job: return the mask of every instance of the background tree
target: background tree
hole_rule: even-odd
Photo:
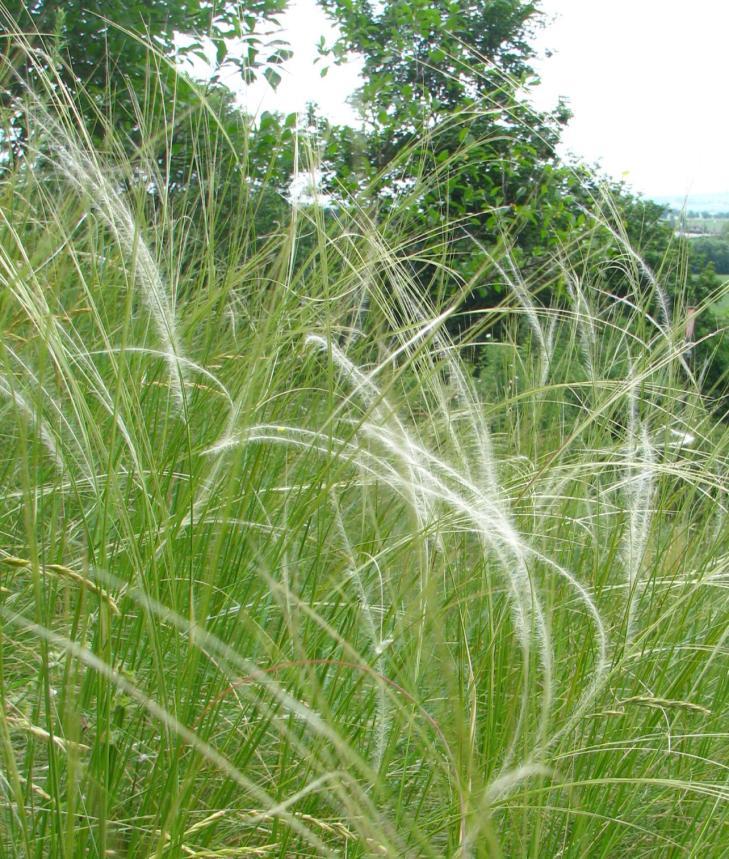
[[[242,81],[250,82],[262,74],[275,86],[279,80],[277,68],[291,53],[278,34],[277,14],[285,10],[286,0],[246,0],[242,2],[212,2],[208,0],[147,0],[133,3],[122,0],[71,0],[62,4],[40,0],[34,3],[6,2],[0,9],[0,16],[8,31],[25,33],[25,40],[6,40],[0,91],[6,104],[23,97],[28,89],[73,107],[99,151],[124,145],[123,161],[133,165],[134,177],[119,178],[130,186],[140,180],[145,187],[145,204],[153,207],[168,206],[170,215],[216,225],[215,235],[207,235],[210,253],[232,254],[234,246],[256,248],[255,236],[269,234],[281,219],[287,206],[284,196],[292,169],[292,137],[295,118],[265,113],[255,121],[238,108],[234,92],[221,81],[236,69]],[[209,62],[211,43],[216,52],[208,81],[199,84],[182,71],[184,59],[197,55]],[[3,140],[21,157],[25,147],[25,128],[19,123],[3,131]],[[215,211],[201,212],[200,199]],[[193,259],[197,250],[190,246],[187,252]]]
[[[330,129],[326,157],[337,182],[350,192],[367,188],[379,209],[397,209],[398,218],[408,217],[407,233],[422,235],[421,251],[440,234],[457,277],[422,261],[423,254],[412,247],[421,283],[439,293],[461,294],[467,324],[469,311],[496,304],[503,297],[506,279],[484,256],[504,243],[529,288],[544,304],[560,299],[563,283],[561,264],[567,256],[590,258],[597,254],[622,255],[628,243],[676,296],[686,290],[687,245],[676,240],[662,208],[635,195],[628,188],[579,163],[565,163],[555,151],[570,112],[562,101],[551,111],[536,111],[525,98],[531,85],[536,84],[534,37],[544,21],[537,2],[522,0],[478,0],[468,3],[439,0],[373,3],[348,0],[320,0],[339,25],[343,36],[331,51],[337,60],[352,52],[363,56],[363,85],[356,98],[364,119],[364,130]],[[647,291],[651,286],[647,269],[628,279],[616,268],[605,272],[606,287],[619,294],[641,282]],[[699,303],[712,280],[698,257],[688,280],[688,302]],[[601,220],[613,227],[598,227]]]
[[[252,81],[257,74],[265,74],[275,83],[277,66],[290,55],[284,42],[261,28],[261,24],[272,21],[286,7],[286,0],[246,0],[242,2],[218,2],[207,0],[70,0],[61,4],[45,0],[29,3],[7,0],[0,7],[0,20],[8,30],[25,33],[34,50],[32,58],[26,51],[6,47],[2,94],[5,101],[22,94],[26,85],[37,85],[39,77],[53,68],[54,76],[73,93],[83,90],[87,95],[84,119],[97,140],[104,137],[104,122],[99,118],[106,114],[117,128],[135,130],[138,117],[138,104],[144,100],[153,76],[170,103],[176,103],[177,73],[164,61],[195,54],[205,56],[206,40],[212,40],[216,50],[213,84],[223,66],[236,66],[245,81]],[[243,40],[246,48],[242,55],[228,49],[234,39]],[[156,59],[149,46],[160,52]]]
[[[365,119],[364,133],[339,129],[331,134],[326,155],[339,182],[351,191],[366,184],[382,208],[396,197],[399,216],[407,213],[412,222],[407,226],[431,242],[434,230],[445,230],[462,279],[471,280],[482,270],[483,249],[507,240],[520,265],[538,267],[540,258],[583,218],[570,199],[568,174],[560,173],[556,147],[569,112],[561,102],[550,112],[537,111],[523,99],[526,91],[537,79],[531,64],[534,57],[533,38],[543,19],[536,3],[519,0],[481,0],[466,4],[449,0],[417,0],[413,2],[355,3],[344,0],[321,0],[341,28],[342,38],[332,51],[338,59],[353,51],[364,57],[363,85],[356,98]],[[493,271],[490,278],[483,277],[468,301],[476,304],[496,301],[504,280]],[[431,272],[424,270],[420,273],[427,281]]]

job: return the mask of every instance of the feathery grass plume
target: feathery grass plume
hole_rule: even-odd
[[[6,230],[5,241],[0,244],[0,276],[7,286],[5,295],[13,299],[22,314],[24,321],[33,333],[30,337],[18,337],[11,322],[9,336],[24,346],[13,349],[6,343],[3,351],[12,361],[7,373],[26,378],[26,391],[33,391],[39,413],[52,412],[56,421],[64,428],[62,448],[68,448],[68,442],[73,441],[74,449],[63,451],[64,460],[77,459],[83,470],[83,480],[92,482],[95,468],[92,446],[105,447],[81,390],[88,384],[111,415],[115,415],[112,395],[99,370],[85,354],[82,336],[66,311],[62,297],[67,292],[48,289],[53,280],[51,270],[45,270],[51,262],[53,270],[62,271],[67,267],[86,295],[89,306],[74,308],[74,288],[69,289],[73,309],[86,312],[95,319],[107,343],[105,327],[97,312],[82,261],[85,252],[75,247],[81,241],[76,232],[85,219],[76,217],[73,229],[67,231],[65,224],[65,201],[56,200],[52,195],[57,189],[47,187],[47,177],[36,162],[31,170],[25,159],[4,173],[3,192],[10,201],[7,210],[0,208],[0,222]],[[117,413],[115,417],[119,431],[129,444],[129,452],[135,452],[122,416]],[[53,366],[53,378],[42,377],[32,366],[49,366]],[[49,244],[54,248],[40,263],[35,260],[39,251]],[[37,212],[48,213],[48,222]],[[60,240],[55,236],[54,228],[60,232]],[[25,350],[31,350],[33,354],[25,356]]]
[[[374,665],[379,676],[386,677],[385,664],[385,650],[392,640],[383,638],[381,619],[379,632],[375,622],[374,608],[371,604],[360,574],[360,567],[357,563],[342,517],[341,511],[336,496],[332,490],[331,501],[334,509],[335,523],[349,563],[349,578],[354,583],[375,658]],[[388,733],[390,728],[388,703],[383,683],[379,682],[377,689],[377,705],[374,729],[375,735],[375,746],[372,766],[375,771],[379,771],[384,757]],[[380,619],[386,608],[383,603],[379,607]]]
[[[306,337],[305,343],[324,352],[331,353],[332,360],[352,386],[354,395],[360,396],[373,418],[381,427],[383,433],[396,438],[406,446],[406,451],[402,458],[407,470],[406,486],[412,487],[411,503],[419,531],[427,532],[433,518],[431,502],[426,493],[419,488],[419,474],[410,467],[413,451],[413,444],[402,422],[374,383],[372,374],[367,376],[349,360],[337,345],[318,335],[311,334]],[[423,572],[427,570],[428,563],[426,557]],[[419,333],[415,336],[418,339],[425,334]],[[427,582],[423,582],[423,588],[427,587]]]
[[[585,365],[591,379],[595,379],[595,370],[593,362],[593,355],[595,354],[597,337],[592,311],[588,304],[579,277],[565,270],[565,281],[568,293],[574,305],[575,323],[579,334]]]
[[[632,643],[635,635],[636,611],[641,595],[640,579],[653,513],[655,485],[655,456],[648,429],[639,417],[634,385],[630,385],[628,396],[627,435],[625,450],[626,464],[626,475],[624,479],[624,488],[628,525],[621,551],[622,560],[626,574],[627,598],[626,630],[625,637],[627,650]],[[634,373],[631,361],[631,375]]]
[[[450,446],[456,456],[460,468],[469,478],[483,485],[485,491],[495,497],[501,493],[490,430],[477,397],[443,325],[444,321],[455,311],[457,301],[442,313],[438,324],[428,326],[429,349],[414,351],[407,345],[407,351],[418,366],[422,365],[425,380],[434,396],[441,417],[445,422]],[[404,315],[415,325],[427,326],[429,315],[417,288],[399,262],[388,249],[383,239],[369,229],[365,234],[378,249],[385,263],[392,292]],[[442,380],[442,374],[433,372],[436,365],[442,365],[459,407],[457,413],[467,428],[463,439],[453,424],[453,408]],[[378,290],[375,296],[385,307],[392,299]]]
[[[408,319],[423,326],[429,335],[430,349],[425,351],[426,363],[431,354],[444,363],[456,392],[460,409],[471,437],[465,446],[452,430],[447,399],[442,393],[442,385],[436,385],[437,401],[446,419],[452,447],[457,453],[457,466],[448,465],[414,442],[406,441],[404,447],[409,455],[418,451],[413,467],[420,468],[425,461],[437,472],[442,471],[459,486],[456,492],[444,486],[436,490],[435,495],[466,515],[476,526],[485,548],[495,549],[511,590],[517,628],[525,666],[529,665],[531,633],[535,632],[543,676],[543,704],[535,742],[537,748],[545,736],[551,703],[552,685],[552,666],[548,631],[541,607],[525,561],[525,548],[510,520],[508,505],[499,484],[489,430],[482,409],[441,324],[452,312],[452,307],[446,310],[436,324],[429,320],[425,305],[408,277],[381,239],[368,233],[368,238],[377,243],[382,257],[386,260],[390,286]],[[503,768],[508,767],[519,740],[527,708],[528,670],[525,669],[521,715],[511,744],[504,757]],[[369,427],[369,432],[400,456],[403,447],[401,439],[394,443],[376,427]],[[413,345],[422,343],[417,334],[399,348],[409,353]],[[426,481],[432,479],[430,468],[422,474]],[[385,305],[389,298],[376,294],[376,298]],[[466,487],[465,498],[458,494],[462,486]],[[422,356],[421,348],[413,356],[413,360]],[[542,372],[548,367],[548,357],[542,364]],[[426,379],[433,378],[432,373],[425,373]],[[540,344],[546,343],[542,334]]]
[[[39,417],[37,412],[25,398],[16,389],[12,382],[0,377],[0,394],[11,401],[19,413],[33,426],[37,429],[40,438],[47,450],[54,464],[59,471],[64,471],[63,459],[57,446],[55,437],[51,429],[43,419]]]
[[[85,199],[92,200],[94,209],[108,228],[132,267],[132,273],[155,326],[168,366],[172,392],[179,411],[184,414],[185,406],[184,386],[187,380],[187,366],[177,330],[173,297],[169,284],[165,284],[158,265],[144,239],[127,203],[96,155],[68,123],[60,123],[37,100],[31,109],[30,121],[33,126],[43,130],[42,139],[36,145],[35,156],[51,166]]]
[[[538,596],[526,563],[527,550],[496,498],[414,440],[400,422],[395,433],[367,416],[358,422],[358,433],[382,446],[388,455],[405,462],[408,467],[404,475],[390,465],[387,458],[367,452],[359,445],[337,439],[336,449],[348,457],[353,457],[358,466],[387,482],[407,499],[414,490],[408,473],[416,475],[418,491],[426,498],[443,503],[459,513],[475,527],[484,552],[493,551],[509,585],[516,627],[523,654],[524,686],[521,712],[512,742],[504,757],[504,768],[508,767],[522,733],[529,703],[529,666],[532,634],[536,635],[543,676],[543,698],[539,723],[534,744],[539,748],[546,732],[551,703],[552,687],[552,663],[548,630]],[[257,426],[250,429],[245,440],[283,443],[310,447],[326,454],[331,453],[330,440],[325,434],[281,426]],[[364,387],[369,381],[340,354],[339,359],[348,372],[359,378],[360,386]]]
[[[588,703],[592,700],[599,690],[604,680],[605,669],[606,665],[606,642],[604,636],[604,630],[601,618],[592,601],[583,589],[580,596],[586,600],[588,608],[594,617],[601,642],[601,647],[599,661],[599,665],[594,682],[589,685],[585,693],[584,698],[577,708],[577,712],[575,719],[586,709]],[[417,309],[414,314],[417,318]],[[322,444],[321,451],[325,450]],[[409,308],[413,306],[410,302]],[[574,724],[574,719],[570,724]],[[373,437],[377,436],[376,432]],[[568,578],[570,574],[566,574]]]
[[[553,344],[553,335],[545,334],[540,321],[536,306],[531,297],[519,271],[514,264],[511,254],[506,253],[506,267],[490,258],[491,263],[499,273],[518,300],[524,311],[528,324],[535,336],[539,347],[540,361],[539,388],[544,387],[549,376]]]
[[[425,449],[417,447],[417,457],[409,461],[410,466],[419,472],[422,489],[425,494],[455,510],[475,527],[484,553],[493,552],[505,576],[512,599],[514,619],[523,657],[523,681],[519,715],[511,741],[503,756],[501,774],[508,771],[524,731],[532,692],[529,668],[532,634],[536,637],[542,672],[541,704],[537,730],[532,740],[533,750],[540,750],[546,734],[552,699],[553,670],[549,636],[542,608],[526,564],[526,549],[498,507],[477,488]],[[252,427],[245,441],[293,445],[331,456],[330,436],[278,425]],[[399,471],[389,466],[385,458],[365,452],[361,446],[337,439],[337,450],[353,459],[358,467],[378,478],[408,498],[410,490]],[[393,439],[382,433],[380,426],[368,427],[364,423],[362,432],[381,443],[392,455],[403,456],[400,439]]]
[[[239,210],[218,208],[219,177],[140,212],[88,194],[104,169],[64,92],[50,87],[49,163],[36,159],[0,175],[0,323],[3,329],[0,435],[19,443],[0,446],[0,523],[10,564],[0,564],[0,853],[75,856],[375,855],[437,859],[447,856],[714,855],[729,823],[726,660],[729,538],[726,527],[729,432],[709,411],[681,364],[681,339],[650,315],[645,273],[624,253],[620,296],[607,294],[598,242],[571,258],[572,237],[538,275],[525,276],[508,256],[510,234],[484,256],[479,274],[464,276],[447,245],[459,222],[413,236],[396,199],[384,217],[343,198],[324,210],[302,203],[261,234],[239,228]],[[502,342],[495,325],[482,375],[463,358],[477,334],[448,335],[468,291],[500,268],[516,284],[501,307],[484,310],[485,326],[501,316],[523,319]],[[454,285],[447,298],[433,301],[413,264],[426,259]],[[158,142],[173,146],[177,105],[167,90],[163,101],[139,110],[160,110]],[[452,159],[404,192],[405,209],[446,180]],[[134,270],[147,307],[138,315],[128,276],[146,230],[151,261]],[[215,168],[218,156],[202,121],[195,168]],[[541,306],[556,277],[567,282],[568,306]],[[167,409],[176,378],[186,406],[184,425]],[[505,394],[511,366],[533,367],[525,384]],[[61,475],[50,469],[41,420],[63,461]],[[626,646],[607,639],[629,616]],[[41,442],[26,446],[18,417]],[[435,143],[435,127],[412,150]],[[179,288],[168,293],[162,269]]]
[[[432,500],[422,483],[422,475],[412,465],[414,458],[414,443],[401,420],[374,383],[373,378],[381,370],[383,365],[378,366],[374,372],[367,376],[349,360],[338,346],[317,335],[308,335],[305,342],[309,345],[330,353],[334,363],[353,388],[352,394],[358,396],[369,410],[373,424],[378,427],[374,437],[382,435],[393,441],[392,446],[405,470],[403,485],[409,493],[409,504],[414,520],[415,532],[427,535],[432,528],[435,520]],[[423,543],[420,561],[421,621],[425,621],[427,606],[428,576],[431,564],[427,539]],[[418,649],[421,650],[425,624],[421,622],[421,641]],[[413,339],[418,340],[428,332],[418,332]],[[366,419],[362,429],[370,425],[370,420]],[[403,351],[407,348],[408,344],[402,347]],[[399,453],[402,445],[403,453]]]
[[[601,212],[599,215],[582,207],[582,211],[585,216],[607,230],[642,276],[648,281],[660,313],[660,320],[653,319],[645,309],[644,317],[653,323],[665,339],[668,350],[675,353],[676,360],[681,366],[689,379],[694,380],[694,375],[681,350],[681,343],[684,328],[683,324],[677,324],[673,317],[670,299],[665,288],[652,270],[630,242],[614,203],[603,189],[602,194],[604,207],[611,213],[612,217],[605,217]],[[639,275],[627,278],[636,293],[640,295]]]

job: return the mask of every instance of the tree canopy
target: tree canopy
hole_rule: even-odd
[[[89,97],[84,117],[93,130],[99,131],[98,114],[112,111],[115,124],[135,125],[136,106],[149,86],[149,77],[168,83],[169,95],[175,90],[177,75],[171,65],[174,56],[203,54],[205,40],[212,40],[216,48],[216,66],[236,65],[244,79],[250,81],[258,74],[275,75],[275,67],[290,55],[284,42],[261,33],[260,25],[275,18],[286,6],[286,0],[248,0],[244,3],[200,0],[70,0],[61,4],[42,0],[30,4],[8,0],[0,10],[6,28],[25,34],[33,47],[33,55],[20,51],[5,58],[13,73],[4,75],[4,97],[8,98],[22,93],[24,85],[36,85],[39,76],[51,69],[72,93],[82,88]],[[246,48],[242,56],[228,49],[234,39],[243,40]]]
[[[551,111],[536,111],[526,96],[536,80],[534,40],[544,18],[537,2],[522,0],[382,0],[319,0],[341,33],[330,53],[337,62],[354,52],[363,58],[362,86],[355,98],[364,122],[360,129],[319,122],[324,189],[341,201],[350,194],[399,220],[395,228],[413,235],[409,253],[422,288],[461,296],[465,311],[497,304],[506,288],[505,274],[486,265],[490,252],[506,244],[523,277],[534,278],[541,301],[549,302],[560,295],[560,255],[585,241],[585,256],[611,246],[621,254],[620,241],[631,242],[650,266],[673,276],[679,291],[687,247],[676,242],[659,206],[638,198],[620,183],[605,182],[583,166],[563,162],[556,150],[570,111],[560,100]],[[224,65],[235,63],[244,82],[263,74],[276,85],[276,67],[289,55],[288,46],[269,28],[288,0],[248,0],[238,3],[203,0],[149,0],[145,2],[74,0],[61,5],[43,0],[28,6],[16,0],[5,5],[3,17],[14,29],[28,32],[39,52],[5,57],[14,74],[4,76],[4,96],[11,99],[52,65],[68,90],[79,94],[77,104],[98,141],[109,126],[158,163],[168,195],[207,189],[219,210],[221,232],[240,221],[240,211],[253,212],[256,232],[273,231],[287,205],[286,190],[294,169],[295,118],[268,113],[254,120],[243,115],[218,74]],[[208,39],[216,46],[215,68],[205,89],[206,111],[199,111],[200,91],[174,67],[174,54],[203,54]],[[700,302],[714,281],[706,253],[694,253],[688,276],[689,302]],[[618,231],[602,230],[598,239],[590,217],[606,183]],[[157,116],[140,117],[139,103],[154,90],[160,106]],[[621,293],[620,272],[616,269],[604,272],[609,289]],[[445,249],[436,266],[423,251],[433,247]],[[246,47],[241,54],[228,50],[236,39]],[[174,117],[167,114],[165,104],[175,104]]]

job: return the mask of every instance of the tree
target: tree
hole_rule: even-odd
[[[483,270],[483,251],[505,240],[523,276],[536,271],[543,301],[550,302],[557,284],[551,284],[544,266],[588,233],[594,246],[596,221],[587,213],[600,212],[606,191],[612,201],[607,218],[655,271],[670,272],[680,290],[681,250],[663,216],[664,208],[635,196],[625,185],[605,178],[583,165],[562,163],[555,150],[570,113],[561,101],[552,112],[536,111],[523,97],[536,78],[531,63],[534,58],[533,39],[543,20],[537,3],[526,0],[412,0],[406,3],[390,0],[377,4],[347,0],[321,0],[323,7],[337,20],[343,35],[332,51],[337,60],[354,51],[364,58],[362,87],[356,98],[365,120],[364,132],[332,128],[326,156],[338,183],[353,192],[366,186],[382,208],[394,208],[410,217],[409,232],[418,232],[430,241],[440,227],[446,234],[462,283]],[[491,277],[479,280],[465,299],[465,308],[494,304],[504,283],[492,270]],[[623,253],[618,236],[604,229],[597,240],[605,253]],[[702,292],[704,280],[692,279],[693,292]],[[420,272],[425,284],[432,271],[422,264]],[[610,286],[620,292],[622,288],[615,271]]]
[[[0,8],[0,22],[11,32],[26,33],[33,49],[32,55],[6,42],[6,65],[12,66],[13,74],[4,76],[3,96],[6,101],[22,93],[26,85],[37,86],[39,76],[53,72],[72,93],[83,89],[88,96],[85,120],[96,137],[103,137],[103,125],[99,116],[109,112],[118,126],[135,128],[137,102],[142,100],[150,75],[172,88],[176,84],[176,74],[165,62],[177,54],[201,54],[206,37],[215,43],[217,67],[236,64],[244,78],[250,81],[261,72],[275,81],[275,67],[289,56],[285,43],[255,29],[262,22],[271,21],[286,7],[286,0],[246,0],[242,2],[215,2],[211,0],[69,0],[61,4],[52,0],[38,0],[27,4],[18,0],[7,0]],[[229,39],[244,39],[247,49],[241,58],[229,52]],[[175,41],[178,34],[186,34],[184,44]],[[155,63],[152,45],[159,54]]]
[[[56,102],[55,110],[66,110],[72,123],[78,113],[97,150],[110,153],[112,165],[123,148],[121,162],[129,166],[118,179],[121,185],[142,187],[144,202],[155,209],[165,205],[168,217],[206,222],[199,235],[224,256],[232,246],[255,247],[255,236],[267,235],[286,214],[285,190],[292,168],[293,117],[264,114],[255,123],[236,105],[234,93],[221,82],[223,66],[237,65],[241,77],[249,82],[261,73],[275,86],[278,66],[290,53],[275,31],[275,16],[284,10],[287,0],[245,0],[239,3],[204,0],[74,0],[63,3],[39,0],[29,5],[13,0],[0,7],[0,20],[11,33],[27,35],[5,40],[5,75],[0,78],[0,92],[6,103],[23,96],[27,87]],[[210,39],[216,48],[215,67],[208,82],[199,85],[182,72],[176,58],[197,54],[208,56]],[[9,111],[16,124],[0,132],[0,140],[22,158],[27,144],[23,113]],[[231,52],[228,47],[233,39],[244,40],[245,52]],[[42,138],[42,122],[34,128]]]
[[[371,3],[348,0],[322,0],[323,7],[335,17],[342,31],[342,38],[334,49],[336,56],[355,51],[364,57],[363,84],[359,100],[372,125],[388,132],[394,145],[419,133],[424,119],[439,120],[468,104],[474,104],[484,96],[505,109],[509,106],[514,88],[535,75],[528,62],[535,55],[529,43],[538,19],[537,4],[520,0],[479,0],[465,4],[454,0],[413,0],[407,3],[392,0],[379,4],[380,11],[375,12]],[[500,120],[509,122],[508,110],[504,110]]]
[[[396,198],[399,213],[409,212],[411,228],[424,236],[450,223],[450,248],[458,257],[458,270],[466,279],[481,266],[479,247],[491,246],[509,232],[521,263],[559,242],[562,234],[582,216],[562,199],[566,178],[560,173],[555,148],[569,113],[562,102],[551,112],[537,112],[523,99],[524,91],[536,78],[530,62],[535,55],[530,43],[542,20],[536,3],[519,0],[477,0],[467,3],[450,0],[388,0],[377,5],[349,0],[322,0],[323,7],[337,20],[343,35],[333,50],[338,59],[353,51],[364,57],[363,84],[357,98],[366,122],[364,134],[339,128],[331,132],[326,157],[338,181],[350,190],[367,186],[383,208]],[[477,302],[494,300],[494,289],[481,286],[482,294],[471,298]]]

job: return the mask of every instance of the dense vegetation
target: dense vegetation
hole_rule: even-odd
[[[729,840],[727,629],[729,431],[724,418],[728,346],[719,319],[729,291],[664,221],[662,210],[554,156],[563,111],[534,116],[518,97],[529,70],[532,2],[326,3],[342,24],[341,53],[354,48],[365,54],[364,131],[330,127],[318,117],[242,116],[219,81],[200,85],[179,74],[169,56],[174,29],[204,27],[219,40],[238,19],[205,3],[151,3],[146,48],[132,37],[141,8],[119,3],[117,24],[94,24],[92,3],[6,8],[6,27],[54,33],[49,42],[14,31],[4,50],[0,200],[0,518],[0,856],[54,857],[390,856],[395,857],[721,857]],[[255,39],[282,4],[248,3],[238,25]],[[247,56],[244,73],[274,76],[285,46]],[[288,199],[291,175],[308,170],[319,178],[307,194]],[[685,332],[688,306],[697,307],[695,345]],[[102,66],[130,75],[117,93]]]

